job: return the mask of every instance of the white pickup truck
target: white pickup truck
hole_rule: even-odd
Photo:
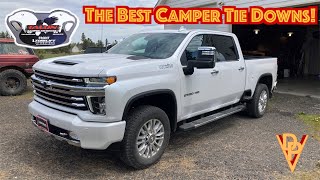
[[[131,36],[112,48],[106,53],[70,56],[50,59],[41,61],[34,65],[32,80],[35,95],[33,102],[29,106],[29,110],[32,115],[32,121],[35,126],[58,139],[86,149],[105,149],[113,143],[119,142],[121,150],[121,159],[130,166],[140,170],[158,162],[169,142],[170,134],[178,129],[183,130],[190,130],[207,124],[211,122],[241,111],[247,111],[250,116],[257,118],[263,116],[266,111],[267,103],[277,83],[277,59],[260,57],[244,58],[237,37],[231,33],[202,30],[162,30],[136,34]]]

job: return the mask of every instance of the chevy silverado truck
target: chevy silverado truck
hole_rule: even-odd
[[[21,94],[25,89],[27,85],[27,79],[33,74],[32,67],[39,59],[34,53],[32,49],[21,47],[14,44],[14,40],[9,38],[0,38],[0,95],[8,96],[17,95]]]
[[[121,159],[127,164],[137,169],[147,168],[158,161],[164,152],[169,142],[170,134],[178,130],[189,130],[206,125],[211,122],[244,110],[251,116],[257,118],[261,117],[265,114],[268,102],[277,83],[277,59],[264,57],[243,57],[237,37],[232,33],[203,30],[162,30],[135,34],[129,37],[111,49],[106,53],[70,56],[50,59],[36,63],[33,67],[35,75],[31,76],[35,94],[33,102],[29,106],[29,110],[32,115],[32,121],[35,126],[58,139],[82,148],[102,150],[108,148],[111,144],[119,142],[121,150]]]

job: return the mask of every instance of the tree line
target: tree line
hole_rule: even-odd
[[[12,38],[10,34],[9,35],[8,31],[2,32],[4,31],[0,32],[0,38]]]

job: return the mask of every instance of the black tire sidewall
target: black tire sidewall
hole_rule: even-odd
[[[27,85],[27,80],[25,75],[21,72],[17,70],[13,69],[7,69],[9,70],[2,71],[0,74],[0,94],[3,95],[7,96],[14,95],[18,95],[22,93],[23,92]],[[6,85],[6,80],[11,77],[12,77],[19,80],[19,87],[14,90],[14,91],[7,88]]]
[[[142,106],[133,110],[128,117],[125,135],[123,142],[123,146],[128,146],[123,148],[125,154],[124,161],[129,165],[137,169],[142,169],[150,166],[154,164],[159,161],[161,157],[169,143],[170,135],[170,124],[169,119],[165,112],[159,108],[152,106]],[[140,156],[137,150],[136,145],[137,136],[141,128],[145,123],[152,119],[158,119],[163,124],[164,128],[164,140],[162,145],[157,154],[150,158],[144,158]],[[125,157],[130,155],[131,153],[131,157]]]

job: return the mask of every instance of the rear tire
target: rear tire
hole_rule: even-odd
[[[166,113],[161,109],[157,107],[151,106],[141,106],[136,108],[129,112],[128,118],[126,120],[126,128],[124,138],[121,144],[121,158],[123,162],[132,167],[136,169],[143,169],[148,167],[158,162],[165,150],[169,142],[170,136],[170,124],[169,119]]]
[[[9,70],[5,70],[0,73],[0,94],[6,96],[11,96],[20,95],[25,89],[27,85],[27,79],[25,75],[21,72],[17,70],[13,69],[7,69]]]
[[[254,93],[253,98],[247,105],[247,111],[248,115],[255,118],[259,118],[263,116],[264,115],[266,111],[267,105],[269,98],[269,91],[268,87],[264,84],[258,84]]]

